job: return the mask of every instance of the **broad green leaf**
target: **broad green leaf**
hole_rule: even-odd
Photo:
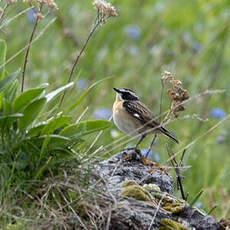
[[[16,112],[20,111],[26,106],[31,103],[34,99],[41,95],[44,90],[48,85],[49,84],[43,84],[42,86],[38,88],[30,89],[22,93],[14,100],[13,105],[13,111]]]
[[[47,104],[49,102],[57,96],[62,92],[72,86],[73,86],[74,82],[72,82],[68,83],[68,84],[57,89],[53,91],[46,95],[47,100]]]
[[[50,134],[55,130],[66,124],[72,120],[73,119],[69,116],[60,116],[62,117],[57,117],[50,121],[43,129],[41,133],[41,135],[48,134]]]
[[[0,93],[2,93],[10,84],[12,82],[15,80],[20,71],[20,70],[17,71],[5,77],[4,79],[0,80]]]
[[[13,122],[13,121],[18,119],[24,116],[23,114],[19,113],[14,113],[16,114],[12,114],[4,116],[0,116],[0,128],[1,128],[6,125],[8,125]]]
[[[63,116],[61,117],[57,117],[50,121],[49,124],[46,125],[42,131],[41,135],[47,134],[51,134],[53,131],[62,126],[71,121],[73,119],[69,116]],[[42,145],[40,156],[40,160],[41,159],[45,152],[50,142],[50,136],[48,136],[44,141]]]
[[[0,40],[0,79],[3,79],[5,75],[5,66],[4,66],[6,58],[6,54],[7,46],[5,41],[1,39]]]
[[[75,109],[77,106],[88,93],[92,88],[103,81],[107,80],[108,79],[112,78],[113,77],[109,77],[102,79],[98,81],[93,84],[87,89],[85,90],[83,94],[79,97],[73,105],[70,105],[72,106],[68,109],[68,113]]]
[[[50,139],[50,144],[61,145],[63,145],[63,143],[68,142],[71,140],[67,137],[59,135],[42,135],[44,136],[34,137],[27,137],[22,140],[14,145],[13,148],[13,150],[20,148],[24,147],[22,146],[28,143],[31,143],[37,147],[41,147],[44,141],[48,136]]]
[[[112,123],[110,121],[102,120],[87,120],[89,121],[84,121],[77,124],[72,124],[63,129],[59,134],[63,136],[66,136],[72,138],[78,138],[91,133],[106,129],[107,128],[111,127]]]
[[[23,112],[24,116],[19,121],[19,128],[21,131],[32,123],[38,115],[40,111],[41,111],[47,100],[45,99],[47,98],[41,98],[34,101],[27,106]]]
[[[36,136],[40,135],[40,134],[43,129],[48,123],[47,121],[43,122],[37,124],[33,127],[29,129],[26,135],[28,137]]]

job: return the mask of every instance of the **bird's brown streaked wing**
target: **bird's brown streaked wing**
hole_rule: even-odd
[[[131,115],[135,117],[143,123],[144,126],[147,123],[149,127],[155,128],[159,131],[173,140],[174,142],[179,143],[179,141],[166,129],[159,124],[155,119],[151,112],[142,102],[138,101],[126,101],[122,103],[127,112],[131,114]],[[158,127],[156,126],[160,126]]]
[[[148,123],[149,126],[158,126],[159,124],[154,118],[151,112],[142,102],[138,101],[126,101],[122,103],[127,112],[129,113],[145,124],[146,123]]]

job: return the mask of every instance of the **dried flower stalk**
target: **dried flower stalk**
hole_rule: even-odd
[[[182,82],[174,77],[173,74],[167,71],[165,71],[162,77],[162,81],[164,85],[166,82],[170,83],[171,87],[172,88],[167,89],[167,93],[169,97],[170,101],[170,113],[172,113],[174,117],[178,117],[180,111],[184,111],[185,109],[183,103],[185,100],[189,99],[189,95],[187,90],[182,88]]]
[[[73,74],[76,68],[80,58],[86,47],[90,39],[93,35],[97,28],[104,23],[106,23],[109,18],[117,16],[117,13],[115,7],[114,7],[109,3],[103,0],[96,0],[93,2],[93,6],[96,8],[97,12],[97,16],[93,26],[87,38],[74,63],[71,69],[69,74],[68,83],[71,81],[72,77]],[[60,103],[59,108],[60,108],[65,96],[66,92],[65,90],[60,101]]]
[[[55,0],[34,0],[35,2],[39,4],[38,7],[37,12],[33,15],[35,19],[35,23],[30,37],[26,51],[25,59],[23,64],[22,77],[21,92],[23,92],[24,91],[25,75],[28,61],[30,49],[32,44],[35,33],[36,30],[39,22],[41,20],[45,17],[44,16],[42,13],[42,9],[43,5],[48,5],[48,7],[54,9],[59,9],[54,1]],[[25,3],[30,4],[32,3],[32,0],[24,0]]]

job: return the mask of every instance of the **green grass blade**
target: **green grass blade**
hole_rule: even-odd
[[[35,179],[37,179],[42,173],[48,165],[52,158],[51,156],[50,156],[43,166],[39,169],[34,178]]]
[[[85,90],[83,94],[79,97],[73,105],[70,105],[72,106],[68,109],[67,113],[68,113],[75,109],[82,100],[88,93],[92,88],[102,82],[111,78],[112,78],[111,76],[109,77],[107,77],[96,82],[92,84],[89,88]]]
[[[211,215],[211,213],[219,206],[217,204],[213,206],[207,213],[207,215]]]
[[[199,194],[198,192],[190,203],[190,206],[193,206],[198,200],[203,193],[203,190],[201,190],[200,192],[199,190]]]
[[[86,135],[99,131],[109,128],[113,125],[112,124],[110,121],[102,120],[90,120],[86,121],[80,122],[76,124],[72,124],[63,129],[59,134],[63,136],[66,136],[72,138],[79,138]]]
[[[72,85],[73,87],[74,82],[71,82],[53,91],[46,95],[47,100],[47,104],[49,102],[57,96],[62,92],[67,89],[71,87]]]

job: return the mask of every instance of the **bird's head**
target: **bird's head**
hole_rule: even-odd
[[[138,96],[136,94],[133,90],[126,88],[117,89],[119,88],[112,88],[117,92],[117,96],[121,97],[120,98],[120,99],[125,100],[139,100]]]

